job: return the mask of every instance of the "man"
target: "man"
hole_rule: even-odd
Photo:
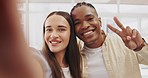
[[[82,50],[82,54],[84,55],[83,66],[84,64],[84,78],[141,78],[139,64],[144,64],[148,65],[148,46],[142,38],[138,31],[135,29],[131,29],[128,25],[125,29],[124,27],[116,17],[114,17],[114,20],[117,25],[121,28],[121,32],[117,29],[108,24],[108,26],[112,31],[116,33],[117,34],[108,34],[101,30],[102,24],[101,19],[97,13],[96,9],[95,8],[92,4],[84,2],[80,2],[82,3],[78,3],[73,7],[71,11],[71,15],[73,19],[75,26],[75,30],[78,37],[84,42],[84,46]]]

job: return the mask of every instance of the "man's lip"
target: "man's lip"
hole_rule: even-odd
[[[91,33],[94,32],[95,29],[91,29],[93,30],[86,31],[81,34],[82,35],[86,35]]]
[[[94,31],[90,31],[83,33],[83,35],[87,35],[93,32]]]

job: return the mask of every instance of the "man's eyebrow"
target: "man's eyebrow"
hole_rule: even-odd
[[[93,14],[87,14],[85,17],[93,16]]]
[[[92,14],[88,14],[84,17],[95,16]],[[75,19],[74,21],[79,21],[79,19]]]

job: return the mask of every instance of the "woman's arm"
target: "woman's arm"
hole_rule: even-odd
[[[29,47],[26,42],[25,39],[23,32],[22,26],[21,26],[19,18],[19,15],[17,11],[16,0],[0,0],[0,78],[42,78],[42,69],[39,62],[35,59],[31,53],[30,49],[27,47]]]

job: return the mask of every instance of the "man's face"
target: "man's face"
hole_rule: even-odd
[[[72,15],[73,21],[74,19],[75,29],[77,30],[75,30],[78,37],[83,41],[84,41],[84,42],[86,46],[93,45],[93,43],[97,43],[96,42],[99,38],[101,34],[101,19],[97,17],[96,11],[92,8],[88,6],[84,5],[77,7],[73,10]]]

